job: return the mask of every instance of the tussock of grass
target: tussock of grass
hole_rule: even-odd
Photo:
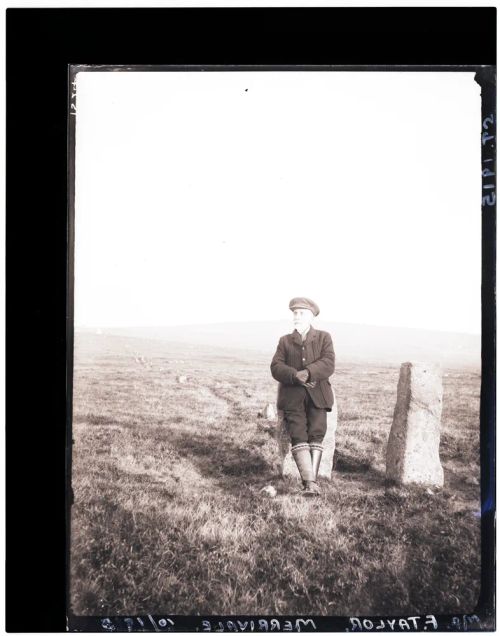
[[[398,369],[341,367],[335,383],[339,404],[336,471],[331,482],[322,481],[323,497],[311,500],[300,497],[296,480],[277,478],[273,471],[274,453],[268,426],[257,417],[265,403],[274,401],[276,387],[268,373],[268,361],[258,357],[251,361],[187,351],[178,345],[159,350],[134,339],[132,350],[127,339],[88,338],[77,347],[75,368],[73,486],[76,497],[72,512],[71,604],[75,614],[314,614],[323,615],[457,613],[472,613],[479,592],[479,501],[478,426],[478,375],[454,372],[445,376],[442,447],[446,484],[442,491],[391,488],[384,485],[384,454],[395,402]],[[265,484],[273,484],[279,492],[275,499],[263,499],[258,493]],[[182,373],[191,377],[187,384],[177,384],[174,378]]]

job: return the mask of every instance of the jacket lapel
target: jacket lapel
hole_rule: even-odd
[[[308,343],[312,342],[316,339],[317,335],[317,330],[316,330],[311,326],[310,325],[310,329],[307,335],[306,342]]]
[[[317,331],[311,325],[309,331],[307,334],[306,340],[306,344],[310,344],[316,339],[317,335]],[[302,345],[302,338],[298,331],[294,330],[292,334],[292,339],[295,344]]]
[[[297,330],[293,330],[295,331],[291,334],[292,336],[292,340],[294,343],[295,344],[301,345],[302,344],[302,340],[301,336]]]

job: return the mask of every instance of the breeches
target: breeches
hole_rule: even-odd
[[[292,446],[301,443],[321,443],[326,433],[327,427],[327,415],[325,409],[315,407],[306,389],[304,389],[304,398],[302,403],[297,405],[291,410],[284,410],[284,416],[289,434],[290,434]]]

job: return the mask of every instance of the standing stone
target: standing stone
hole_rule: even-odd
[[[282,476],[288,476],[300,479],[300,476],[291,452],[291,443],[289,434],[286,427],[283,411],[278,410],[278,417],[275,431],[275,435],[278,446],[278,456],[277,467],[278,473]],[[337,417],[338,413],[336,396],[334,391],[334,403],[331,412],[327,412],[327,430],[323,442],[324,449],[318,475],[330,479],[332,478],[333,461],[335,449],[335,436],[337,425]]]
[[[270,403],[268,403],[263,409],[260,414],[260,416],[267,420],[274,420],[276,417],[276,411],[274,405]]]
[[[415,484],[443,486],[444,475],[439,456],[440,428],[443,392],[441,370],[438,365],[428,365],[406,362],[401,365],[397,394],[397,400],[387,448],[386,463],[386,478],[399,484]]]

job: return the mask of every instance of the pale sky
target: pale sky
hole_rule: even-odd
[[[75,242],[75,326],[139,326],[289,319],[288,303],[291,296],[310,296],[321,306],[321,320],[480,333],[481,235],[480,90],[471,73],[293,72],[80,72],[77,76]]]

